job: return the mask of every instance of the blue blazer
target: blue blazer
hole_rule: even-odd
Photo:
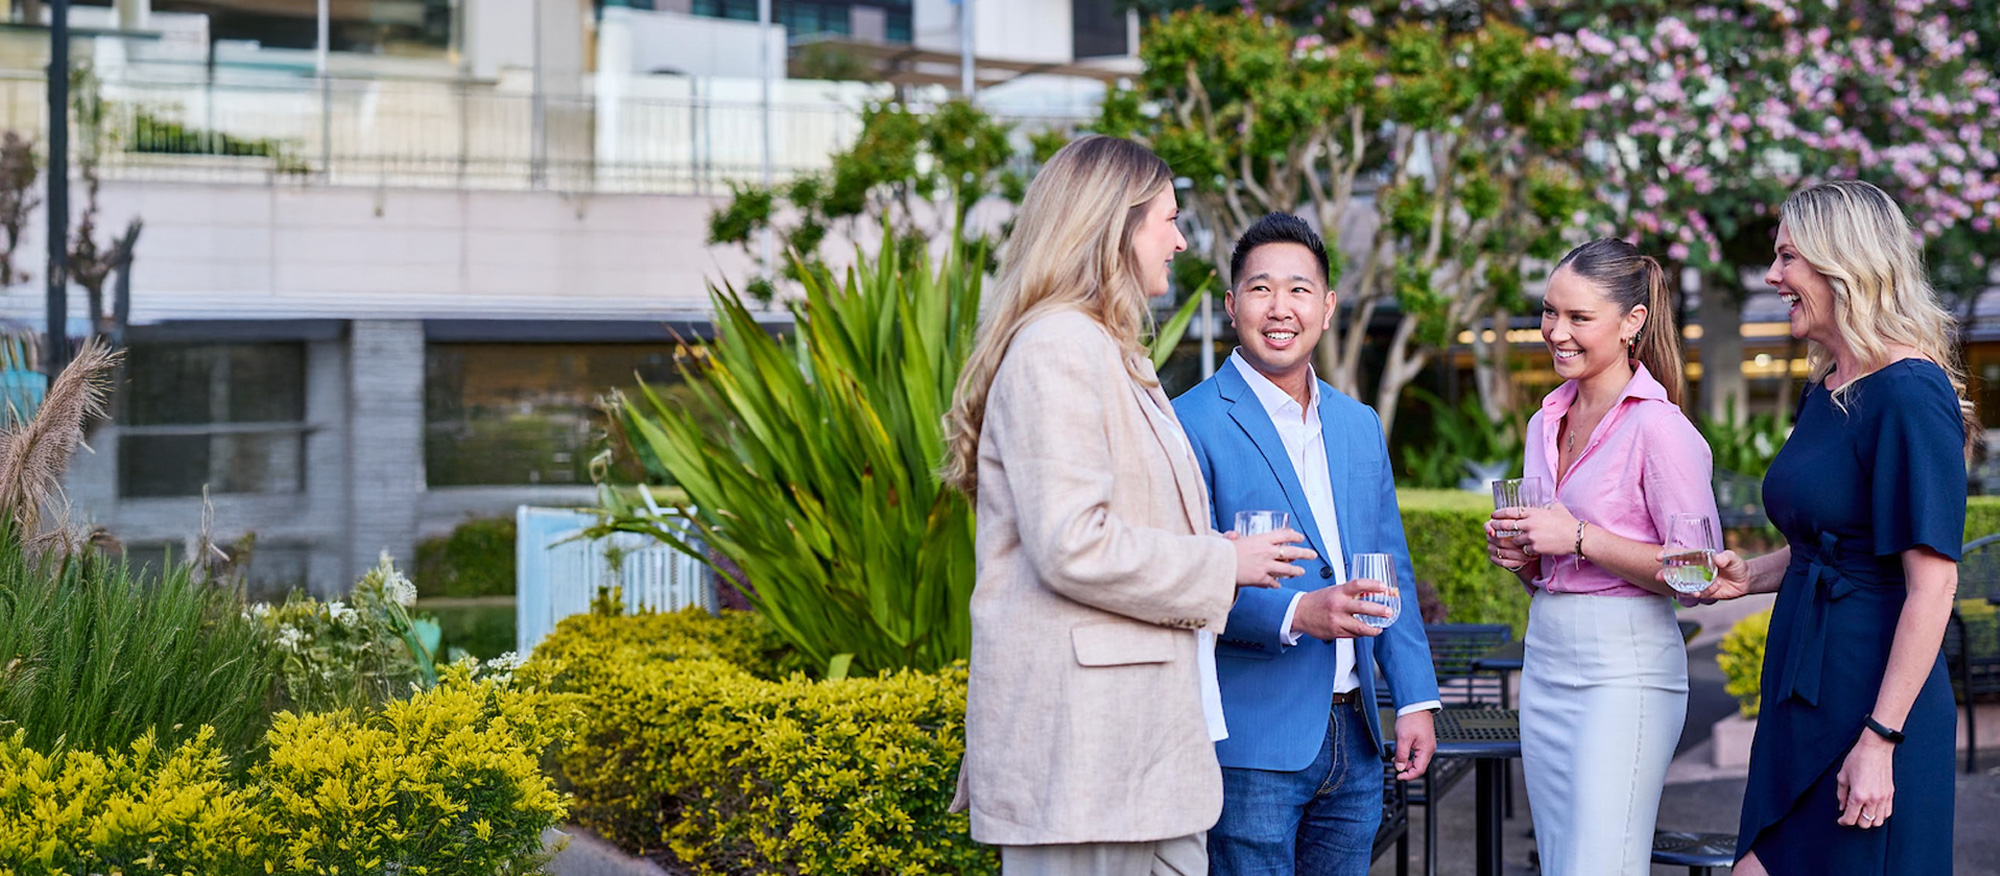
[[[1336,645],[1304,635],[1294,647],[1282,644],[1280,626],[1295,594],[1336,585],[1318,527],[1290,459],[1267,412],[1234,364],[1224,364],[1213,376],[1173,401],[1211,491],[1217,530],[1229,531],[1238,510],[1286,510],[1321,559],[1299,563],[1305,574],[1284,580],[1278,589],[1242,588],[1217,645],[1218,674],[1229,736],[1216,746],[1223,767],[1289,771],[1305,770],[1317,756],[1327,731],[1336,667]],[[1343,557],[1365,552],[1386,552],[1395,556],[1404,614],[1378,637],[1353,639],[1363,714],[1376,747],[1383,746],[1375,668],[1380,664],[1394,704],[1405,705],[1439,698],[1427,642],[1418,614],[1413,575],[1379,418],[1372,410],[1321,382],[1319,407]]]

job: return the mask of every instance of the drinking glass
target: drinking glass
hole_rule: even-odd
[[[1384,553],[1359,553],[1350,558],[1350,582],[1363,579],[1379,581],[1389,588],[1387,593],[1378,594],[1370,593],[1361,597],[1365,601],[1387,606],[1391,612],[1390,616],[1356,615],[1367,625],[1377,628],[1387,628],[1400,617],[1401,607],[1400,591],[1396,579],[1396,570],[1392,555]]]
[[[1241,536],[1255,535],[1289,528],[1289,512],[1264,510],[1238,511],[1235,516],[1234,527],[1235,533]]]
[[[1714,556],[1720,546],[1712,521],[1704,514],[1674,514],[1669,517],[1668,533],[1664,563],[1665,579],[1676,591],[1686,594],[1700,593],[1711,585],[1716,575]]]
[[[1495,510],[1510,508],[1537,508],[1547,506],[1550,500],[1541,477],[1527,477],[1495,480],[1492,485]],[[1496,529],[1496,535],[1503,537],[1513,537],[1519,535],[1519,529]]]

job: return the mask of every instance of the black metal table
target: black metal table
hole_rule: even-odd
[[[1437,756],[1475,759],[1476,810],[1476,873],[1482,876],[1499,876],[1502,872],[1502,800],[1505,762],[1521,755],[1519,711],[1509,709],[1447,708],[1435,714]]]

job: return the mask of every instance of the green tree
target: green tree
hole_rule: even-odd
[[[898,102],[875,103],[862,110],[862,129],[853,146],[832,156],[829,171],[799,177],[778,186],[734,185],[732,201],[710,215],[709,244],[736,244],[758,261],[758,275],[745,284],[748,294],[768,303],[780,277],[797,283],[822,262],[820,251],[830,232],[841,225],[850,240],[883,228],[885,249],[906,251],[926,245],[930,239],[970,227],[966,221],[972,208],[991,195],[1017,203],[1026,187],[1025,172],[1035,156],[1043,157],[1063,140],[1059,131],[1030,138],[1033,154],[1016,153],[1012,127],[965,101],[951,101],[925,113]],[[768,228],[775,236],[777,266],[762,264],[760,236]]]
[[[1393,308],[1395,325],[1372,401],[1386,428],[1392,430],[1398,399],[1411,380],[1465,328],[1521,308],[1524,260],[1559,255],[1564,229],[1584,206],[1584,180],[1571,159],[1582,122],[1568,100],[1574,83],[1566,59],[1536,44],[1525,29],[1450,7],[1404,12],[1391,4],[1360,5],[1332,15],[1327,4],[1273,4],[1280,16],[1188,9],[1154,20],[1141,41],[1142,72],[1133,86],[1108,95],[1097,128],[1146,142],[1192,183],[1188,206],[1213,232],[1208,258],[1221,265],[1239,233],[1265,211],[1310,212],[1327,238],[1343,314],[1323,341],[1321,376],[1351,395],[1362,396],[1361,353],[1377,314]],[[1504,344],[1481,345],[1482,393],[1495,419],[1513,407]]]

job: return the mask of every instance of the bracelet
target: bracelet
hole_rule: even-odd
[[[1864,725],[1869,729],[1893,745],[1899,745],[1904,742],[1906,736],[1903,732],[1890,729],[1876,720],[1870,714],[1864,717]]]
[[[1587,522],[1580,520],[1578,526],[1573,549],[1573,568],[1577,568],[1586,558],[1583,551],[1583,535]]]

